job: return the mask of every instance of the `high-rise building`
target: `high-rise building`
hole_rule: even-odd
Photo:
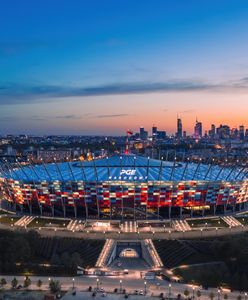
[[[209,136],[210,138],[214,138],[216,133],[216,127],[213,123],[211,126],[211,129],[209,131]]]
[[[155,140],[156,140],[158,134],[157,127],[154,125],[153,124],[152,131],[152,139]]]
[[[148,132],[146,131],[145,131],[144,127],[140,127],[140,139],[143,140],[147,140],[148,136]]]
[[[243,125],[240,125],[239,128],[239,136],[240,140],[244,140],[245,134],[245,130]]]
[[[182,120],[179,118],[177,118],[177,131],[176,135],[178,138],[182,138],[183,131],[182,126]]]
[[[196,123],[194,129],[194,138],[197,139],[201,138],[202,136],[202,124],[203,123],[199,122],[198,121],[196,118]]]

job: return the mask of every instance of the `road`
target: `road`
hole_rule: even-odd
[[[73,278],[71,277],[51,277],[51,278],[39,276],[31,276],[30,278],[32,283],[29,289],[37,289],[37,282],[40,278],[43,283],[41,289],[43,290],[47,290],[49,285],[50,280],[56,280],[60,281],[63,290],[69,290],[73,288],[73,286],[79,291],[87,291],[89,286],[103,288],[108,292],[113,292],[115,288],[120,288],[125,289],[127,293],[132,293],[136,290],[146,290],[149,295],[159,295],[161,292],[172,297],[176,297],[179,293],[183,295],[185,289],[188,289],[191,297],[196,296],[197,289],[201,291],[201,299],[209,299],[210,292],[213,292],[215,295],[215,299],[221,300],[224,296],[224,294],[228,294],[228,299],[237,299],[239,292],[221,291],[219,294],[217,289],[212,289],[204,290],[196,286],[186,284],[178,283],[170,283],[164,280],[158,279],[152,280],[148,280],[144,281],[140,276],[139,272],[134,272],[127,275],[115,277],[90,277],[82,276]],[[0,275],[0,277],[4,277],[7,281],[7,286],[6,284],[5,289],[11,288],[11,280],[15,277],[13,276],[6,276]],[[17,278],[19,284],[23,285],[24,277],[22,276],[15,276]],[[247,298],[243,292],[243,299]],[[96,279],[99,278],[99,281]]]

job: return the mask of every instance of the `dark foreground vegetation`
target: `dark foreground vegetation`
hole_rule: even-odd
[[[77,270],[77,265],[86,268],[94,266],[103,246],[104,241],[88,240],[74,238],[42,237],[35,231],[23,232],[0,230],[0,274],[15,274],[38,275],[75,275]]]
[[[154,242],[164,264],[170,268],[174,268],[174,273],[183,278],[184,281],[191,283],[196,283],[208,287],[224,286],[229,287],[232,289],[247,291],[248,283],[248,234],[244,234],[238,236],[220,237],[213,239],[179,241],[158,240]]]

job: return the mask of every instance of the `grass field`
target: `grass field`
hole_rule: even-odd
[[[240,223],[244,225],[248,225],[248,216],[238,216],[240,217],[235,217]]]
[[[70,220],[58,219],[52,219],[36,217],[36,218],[29,223],[27,227],[33,228],[46,227],[56,227],[67,228],[65,227],[69,224]]]
[[[221,219],[217,217],[218,218],[201,219],[195,219],[187,220],[187,221],[192,228],[197,228],[217,227],[228,227],[228,225]]]
[[[20,219],[20,217],[6,216],[0,215],[0,223],[5,224],[9,224],[9,225],[13,224]]]

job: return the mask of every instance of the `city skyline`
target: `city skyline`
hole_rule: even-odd
[[[195,0],[187,1],[178,0],[170,3],[158,0],[153,4],[149,1],[136,2],[130,1],[96,1],[90,4],[83,1],[59,1],[36,3],[26,0],[21,2],[13,0],[1,4],[0,17],[0,32],[1,36],[0,53],[0,134],[14,133],[43,134],[82,134],[121,135],[127,128],[150,127],[153,123],[171,133],[175,133],[175,117],[178,113],[184,121],[184,128],[188,133],[192,133],[196,115],[204,125],[204,130],[210,128],[211,124],[227,124],[231,127],[237,127],[241,124],[247,127],[247,84],[248,62],[247,57],[248,43],[246,37],[248,26],[248,3],[242,0],[236,1],[208,1],[201,3]]]

